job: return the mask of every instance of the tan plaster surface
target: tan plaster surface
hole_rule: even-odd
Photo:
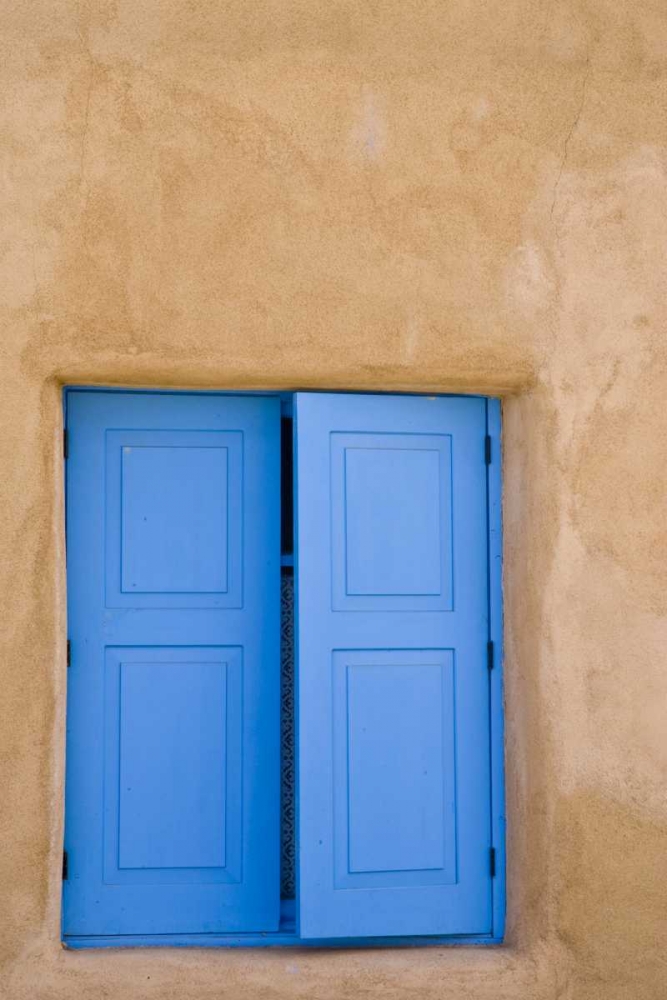
[[[657,0],[148,0],[1,2],[0,444],[0,637],[0,994],[8,1000],[175,1000],[291,998],[414,1000],[661,1000],[667,996],[667,104],[667,5]],[[344,952],[187,950],[68,952],[59,943],[66,634],[60,388],[63,383],[228,387],[331,387],[488,392],[504,396],[506,683],[509,880],[507,945],[493,949],[449,948]]]

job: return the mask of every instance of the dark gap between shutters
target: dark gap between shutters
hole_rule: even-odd
[[[294,637],[293,514],[293,420],[284,416],[281,420],[281,546],[282,560],[281,583],[281,900],[291,900],[295,899],[295,759],[294,674],[295,660]]]

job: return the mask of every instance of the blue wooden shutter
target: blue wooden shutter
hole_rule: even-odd
[[[485,463],[486,403],[483,399],[301,394],[296,399],[297,447],[299,858],[300,933],[304,939],[366,936],[480,934],[491,931],[489,714],[486,468]]]
[[[64,934],[69,935],[134,935],[275,930],[279,920],[279,399],[208,394],[128,393],[72,391],[68,395],[69,457],[67,465],[68,610],[72,660],[68,675],[66,824],[69,876],[64,888]]]

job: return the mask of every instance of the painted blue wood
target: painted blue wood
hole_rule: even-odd
[[[452,651],[406,650],[340,651],[333,652],[333,707],[334,773],[346,775],[348,779],[334,784],[334,813],[336,884],[340,889],[415,885],[417,871],[419,884],[430,885],[456,879],[454,756],[454,659]]]
[[[491,443],[491,460],[487,470],[489,537],[489,603],[490,637],[494,645],[494,668],[489,677],[490,685],[492,839],[496,852],[496,874],[493,880],[493,936],[502,941],[505,931],[506,893],[506,840],[504,762],[503,668],[502,513],[502,462],[501,403],[499,399],[487,399],[487,430]]]
[[[489,613],[487,474],[485,459],[486,401],[480,398],[432,398],[296,394],[299,834],[299,934],[304,939],[438,935],[490,935],[492,931],[490,697],[487,652]]]
[[[451,559],[451,439],[446,435],[381,433],[348,434],[339,431],[331,436],[333,610],[374,611],[432,611],[451,609],[453,573]],[[405,509],[404,494],[396,488],[396,482],[410,486],[411,494],[421,498],[417,517]],[[367,397],[347,396],[347,400],[357,401]],[[404,401],[410,397],[390,397]]]
[[[229,486],[228,449],[218,435],[220,446],[211,447],[205,432],[196,446],[191,437],[188,443],[177,443],[173,435],[154,432],[145,436],[151,443],[139,444],[135,435],[133,445],[116,443],[122,463],[121,590],[132,595],[143,593],[176,594],[227,593],[229,560],[227,530],[230,514],[228,507]],[[161,437],[170,440],[172,444],[158,443]]]
[[[490,704],[491,742],[490,756],[492,772],[492,841],[497,851],[497,874],[493,881],[493,918],[492,931],[488,933],[422,937],[401,935],[394,938],[375,935],[371,937],[361,937],[358,941],[377,945],[388,944],[393,940],[401,945],[431,943],[474,944],[496,943],[502,940],[504,920],[504,812],[502,759],[503,755],[502,734],[502,676],[501,672],[502,660],[501,650],[502,634],[501,580],[500,507],[500,404],[491,399],[488,403],[488,429],[493,441],[492,451],[493,459],[488,471],[489,557],[491,571],[489,585],[490,636],[496,641],[496,669],[489,675],[491,700]],[[207,946],[236,946],[297,945],[301,942],[315,947],[325,945],[350,947],[355,945],[355,939],[348,936],[341,937],[301,938],[281,922],[279,929],[268,933],[235,933],[197,932],[187,933],[173,932],[153,934],[149,933],[136,933],[116,935],[70,935],[66,938],[68,945],[75,947],[104,947],[116,944],[141,946],[170,945],[190,946],[196,944]],[[217,687],[220,697],[226,698],[229,690],[227,680],[231,675],[233,684],[234,669],[230,670],[226,659],[221,659],[214,647],[212,652],[216,666],[209,669],[209,660],[200,645],[187,650],[189,654],[198,653],[197,659],[191,660],[195,668],[193,689],[207,684]],[[177,597],[178,603],[195,600],[204,603],[205,608],[210,602],[214,607],[233,606],[239,601],[233,590],[231,594],[225,592],[225,580],[215,580],[212,589],[207,591],[202,587],[202,582],[190,579],[186,585],[194,589],[200,588],[196,594],[183,594]],[[128,607],[124,602],[129,599],[123,594],[123,582],[120,578],[121,564],[120,558],[114,568],[112,560],[108,560],[105,575],[107,607]],[[370,668],[366,674],[352,671],[351,691],[362,694],[362,698],[353,699],[362,710],[370,713],[368,721],[374,725],[372,700],[364,695],[373,686],[373,677],[377,672],[371,663],[361,664]],[[121,664],[113,660],[113,649],[107,653],[108,668],[105,683],[109,692],[109,703],[113,702],[114,692],[120,697]],[[147,647],[138,647],[141,658],[133,664],[138,672],[133,675],[134,684],[130,683],[126,695],[141,686],[141,674],[149,674],[155,664]],[[396,703],[399,699],[390,697],[392,690],[400,683],[401,671],[391,670],[394,664],[388,663],[389,669],[387,687],[390,693],[384,696],[384,704],[381,708],[380,715],[391,714],[391,704],[387,705],[387,701]],[[187,797],[187,782],[186,773],[191,771],[190,765],[181,772],[182,780],[178,780],[178,764],[176,755],[172,759],[172,765],[175,769],[174,793],[178,790],[183,798]],[[372,824],[373,810],[368,808],[365,814],[360,814],[356,824],[356,841],[357,845],[367,829],[367,824]],[[373,762],[363,761],[361,765],[361,779],[367,783],[372,779],[363,774],[363,767],[369,767],[374,781],[382,780],[382,769],[377,767],[377,759]],[[386,594],[391,588],[385,586],[378,595],[362,593],[372,589],[368,586],[355,587],[362,592],[356,596],[372,602],[373,595],[395,600],[403,595]],[[118,857],[119,846],[117,837],[115,845],[112,836],[106,846],[105,865],[113,867],[114,857]],[[136,602],[145,602],[149,608],[156,603],[149,589],[139,593],[131,594],[129,600]],[[178,870],[172,867],[168,872],[171,879],[196,877],[195,869]],[[415,837],[408,829],[403,831],[398,844],[404,855],[406,844]],[[219,727],[206,725],[205,729],[214,737],[210,743],[211,747],[220,742]],[[144,877],[161,879],[164,874],[160,869],[144,869]],[[169,659],[164,647],[157,647],[160,661],[168,671]],[[160,595],[158,603],[171,608],[172,597],[167,591]],[[219,768],[216,780],[227,781],[230,789],[234,781],[225,772],[222,776]],[[169,712],[166,717],[157,712],[158,726],[169,726]],[[128,841],[131,850],[139,850],[139,838],[132,836]],[[144,850],[156,850],[158,855],[162,848],[158,845],[152,848],[149,837],[145,839]],[[116,862],[115,877],[133,877],[132,873],[119,869]],[[420,589],[424,592],[430,588],[417,586],[414,581],[408,589],[410,596]],[[212,835],[210,817],[207,825],[212,843],[219,843],[218,834]],[[199,869],[198,876],[209,879],[212,869]],[[224,695],[215,675],[225,674]],[[375,723],[376,732],[381,738],[384,728],[376,718]],[[207,851],[206,838],[202,838],[196,850]],[[357,731],[367,729],[366,718],[362,718],[361,723],[355,727]],[[423,682],[427,684],[432,671],[420,669],[419,673],[428,679]],[[114,448],[112,452],[118,456],[118,465],[122,468],[123,455]],[[389,740],[384,740],[384,753],[391,753]],[[234,657],[235,648],[225,649],[225,656]],[[134,581],[129,575],[124,581],[126,590]],[[107,498],[111,509],[116,501],[115,494]],[[396,858],[384,857],[384,864],[396,863]],[[153,865],[160,858],[155,856],[150,859],[142,858],[142,862],[150,861]],[[112,796],[105,808],[115,809]],[[172,716],[179,715],[172,699]],[[172,480],[171,487],[178,488],[178,478]],[[106,391],[107,396],[119,395],[118,391]],[[106,782],[108,788],[114,789],[113,779]],[[380,870],[380,876],[387,878],[386,868]],[[392,874],[393,878],[401,877],[400,869]],[[134,783],[142,776],[135,773],[132,777]],[[110,457],[107,466],[107,473],[111,468],[113,463]],[[113,760],[113,747],[110,754],[106,751],[108,759]],[[342,400],[355,399],[359,397],[342,396]],[[227,825],[219,836],[227,836]],[[126,818],[132,823],[132,814],[127,812]],[[200,799],[199,811],[206,812]],[[183,851],[183,844],[175,843],[179,850]],[[69,833],[69,798],[68,794],[68,837]],[[109,430],[108,437],[114,436],[115,430]],[[191,753],[196,753],[196,746],[190,746]],[[228,838],[225,847],[232,843],[232,838]],[[368,867],[367,859],[362,857],[363,864]],[[424,745],[428,743],[428,736],[424,736]],[[183,801],[183,809],[187,811],[187,803]],[[196,742],[193,725],[192,739]],[[372,846],[370,835],[366,842]],[[403,559],[407,546],[403,545]],[[70,886],[66,884],[65,891],[69,892]],[[174,394],[161,393],[162,397]],[[70,401],[76,393],[70,393]],[[190,397],[203,395],[192,393]],[[204,394],[204,398],[211,398],[209,394]],[[233,441],[228,441],[227,445],[233,445]],[[434,664],[423,664],[426,668]],[[135,438],[134,444],[141,443]],[[366,878],[372,873],[365,872]],[[195,674],[199,675],[199,680],[195,679]],[[131,792],[126,795],[131,800]],[[68,560],[72,562],[71,552]],[[343,594],[342,601],[348,596]],[[189,864],[195,859],[189,858]],[[194,444],[194,437],[189,441]],[[192,843],[187,849],[192,850]],[[428,725],[429,731],[434,727]],[[353,668],[360,664],[352,664]],[[146,690],[150,686],[147,681]],[[378,542],[371,540],[373,545]],[[382,801],[378,794],[377,800]],[[174,808],[173,815],[178,811]],[[359,721],[358,710],[356,716]],[[122,519],[122,510],[119,515]]]
[[[181,650],[175,651],[180,660],[168,660],[162,650],[154,660],[142,649],[137,660],[120,655],[109,665],[110,697],[118,696],[110,713],[121,722],[113,731],[113,756],[119,759],[118,791],[111,806],[119,818],[119,838],[109,863],[120,870],[228,868],[228,848],[225,821],[228,809],[227,766],[230,756],[240,758],[241,746],[235,745],[233,754],[229,753],[228,719],[239,715],[240,704],[227,706],[227,677],[230,664],[219,659],[196,663],[194,650],[185,670]],[[196,816],[196,836],[189,824],[183,823],[183,816]]]
[[[218,395],[90,391],[68,392],[67,535],[69,633],[72,651],[68,695],[65,847],[69,856],[69,878],[64,884],[63,929],[65,936],[164,935],[274,931],[279,927],[279,398]]]
[[[291,931],[280,931],[273,933],[229,935],[204,934],[194,935],[172,935],[152,936],[148,935],[103,937],[68,937],[65,942],[68,949],[90,949],[120,947],[183,947],[212,948],[229,947],[233,948],[282,947],[346,949],[363,948],[444,946],[448,947],[463,946],[484,946],[501,944],[503,939],[490,935],[478,935],[411,937],[316,939],[304,940]]]

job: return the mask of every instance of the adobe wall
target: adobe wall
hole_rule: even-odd
[[[448,0],[205,0],[186,4],[170,0],[0,3],[3,193],[0,265],[2,475],[0,485],[0,673],[0,989],[9,1000],[250,1000],[288,998],[415,1000],[656,1000],[666,995],[667,886],[667,528],[667,285],[667,8],[648,0]],[[65,589],[60,387],[65,383],[193,387],[314,387],[486,392],[503,396],[509,891],[507,944],[495,949],[449,948],[340,952],[161,950],[72,952],[59,945],[65,698]]]

